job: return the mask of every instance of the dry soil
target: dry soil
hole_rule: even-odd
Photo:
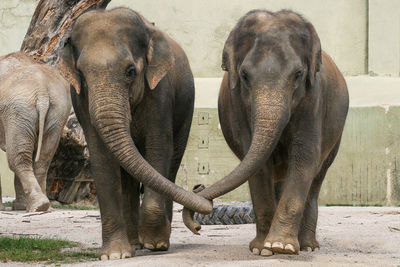
[[[115,261],[99,261],[76,264],[73,266],[232,266],[380,266],[400,266],[400,207],[320,207],[320,212],[317,233],[321,248],[318,252],[302,252],[298,255],[276,255],[269,257],[253,256],[248,249],[248,244],[255,235],[255,225],[229,225],[203,226],[200,236],[195,236],[183,226],[181,215],[177,211],[180,207],[175,205],[175,212],[172,226],[171,247],[167,252],[153,252],[146,250],[138,250],[133,258]],[[99,248],[101,244],[101,235],[99,211],[54,210],[47,213],[31,213],[6,211],[0,213],[0,234],[5,235],[23,235],[43,237],[56,237],[79,242],[85,246]],[[0,266],[25,266],[24,263],[0,263]]]

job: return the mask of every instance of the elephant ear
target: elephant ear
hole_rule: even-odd
[[[310,53],[308,56],[308,68],[307,83],[309,87],[315,86],[314,85],[316,74],[319,72],[321,63],[322,63],[321,51],[321,47],[320,40],[312,24],[307,22],[307,26],[310,33],[311,39],[310,41],[311,45],[310,49]]]
[[[148,82],[149,86],[151,90],[155,89],[155,88],[164,76],[173,68],[175,63],[175,59],[170,45],[163,33],[154,27],[150,27],[151,37],[148,45],[147,58],[147,62],[148,64],[146,72],[146,78]]]
[[[81,82],[80,80],[80,76],[76,68],[76,62],[73,51],[71,41],[72,40],[68,39],[61,54],[61,57],[57,67],[60,71],[63,76],[70,84],[75,90],[77,94],[80,94],[80,90],[81,90],[80,86]]]
[[[234,89],[237,86],[238,82],[238,75],[236,69],[236,63],[234,53],[234,31],[232,31],[229,36],[225,44],[223,51],[221,69],[228,72],[229,83],[230,89]]]

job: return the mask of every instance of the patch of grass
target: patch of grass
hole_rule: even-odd
[[[11,261],[26,262],[39,262],[49,264],[63,264],[86,261],[96,260],[98,256],[94,253],[89,251],[68,251],[68,248],[75,248],[79,247],[79,244],[71,241],[56,239],[33,238],[25,237],[8,237],[0,236],[0,261],[5,262]]]
[[[63,209],[80,210],[97,210],[100,208],[97,206],[87,206],[79,205],[69,204],[66,204],[62,205],[51,205],[52,208],[57,209]]]
[[[13,202],[11,201],[9,201],[2,204],[6,207],[12,207]]]

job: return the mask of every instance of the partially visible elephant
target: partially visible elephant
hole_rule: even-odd
[[[71,37],[64,48],[63,63],[71,74],[74,87],[71,91],[72,102],[78,119],[83,129],[89,147],[91,170],[94,177],[101,215],[103,245],[98,257],[104,260],[124,258],[133,256],[136,246],[142,246],[151,250],[168,250],[171,230],[172,208],[172,200],[207,214],[212,211],[212,203],[175,185],[174,181],[186,146],[194,108],[194,85],[193,76],[185,53],[176,42],[156,28],[139,14],[127,8],[118,8],[107,11],[90,11],[79,17],[74,25]],[[140,183],[144,184],[144,196],[141,206],[139,201]]]
[[[50,203],[46,195],[46,186],[47,174],[49,167],[57,148],[62,131],[71,110],[71,101],[69,93],[69,85],[55,69],[46,65],[38,63],[22,52],[16,52],[0,57],[0,148],[6,152],[9,166],[15,175],[14,182],[16,194],[16,199],[12,205],[15,210],[25,209],[29,212],[34,211],[43,211],[49,209]]]
[[[315,236],[318,213],[318,197],[321,185],[328,169],[337,154],[348,110],[349,100],[347,88],[344,78],[332,60],[325,52],[321,51],[320,40],[312,24],[295,12],[284,10],[275,13],[264,10],[253,10],[241,18],[230,34],[224,46],[222,68],[226,71],[220,89],[218,107],[221,126],[225,138],[231,149],[241,161],[233,171],[221,180],[200,192],[199,195],[211,200],[236,188],[248,180],[256,219],[256,236],[250,243],[250,249],[254,254],[269,255],[276,253],[298,254],[300,249],[310,251],[320,248]],[[200,226],[195,224],[188,209],[184,209],[184,222],[195,234]]]

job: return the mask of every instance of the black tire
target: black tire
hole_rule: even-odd
[[[213,208],[213,212],[207,215],[200,214],[195,212],[194,219],[195,221],[202,225],[222,225],[245,224],[250,224],[255,223],[255,218],[254,211],[252,205],[235,206],[229,205],[218,205]]]

